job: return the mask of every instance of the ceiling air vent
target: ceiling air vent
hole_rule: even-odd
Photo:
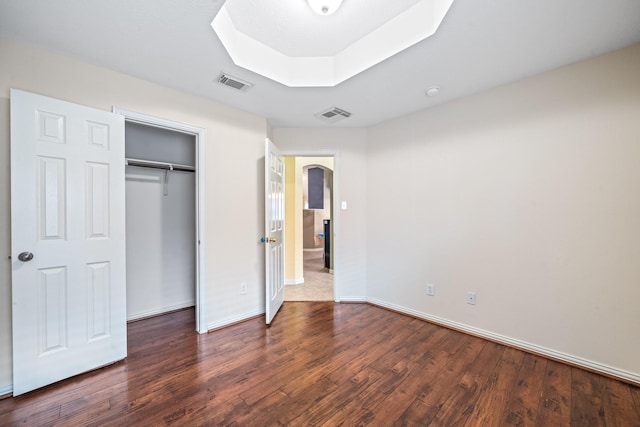
[[[217,78],[218,83],[232,88],[238,90],[243,91],[247,90],[253,86],[253,84],[242,80],[224,73],[223,73]]]
[[[351,116],[351,113],[338,107],[333,107],[325,111],[315,114],[316,117],[321,120],[326,122],[333,123],[349,117]]]

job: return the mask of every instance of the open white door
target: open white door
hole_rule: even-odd
[[[265,235],[263,239],[265,245],[265,258],[266,262],[265,281],[266,311],[266,324],[270,324],[283,302],[284,298],[284,170],[283,157],[273,143],[267,138],[265,142]]]
[[[13,394],[18,395],[77,374],[126,358],[126,336],[124,118],[115,114],[17,90],[11,90],[11,200],[13,332]]]

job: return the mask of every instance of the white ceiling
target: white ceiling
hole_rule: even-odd
[[[266,117],[274,127],[358,127],[371,125],[590,57],[640,42],[640,0],[456,0],[436,34],[335,87],[323,88],[291,88],[234,65],[210,25],[224,0],[0,0],[0,36],[30,42],[134,76],[205,97]],[[243,14],[255,14],[255,31],[274,31],[273,39],[293,52],[301,48],[299,41],[288,46],[287,40],[296,38],[287,31],[301,31],[316,42],[337,43],[329,25],[325,34],[316,15],[306,10],[306,0],[233,0]],[[372,8],[391,7],[406,8],[411,0],[345,0],[343,7],[351,12],[342,17],[356,34],[367,30],[359,16],[381,16]],[[334,105],[353,113],[351,117],[335,124],[322,123],[313,115]],[[248,92],[240,92],[214,83],[221,71],[255,84]],[[280,19],[285,3],[301,13],[295,18]],[[423,91],[434,84],[443,88],[438,96],[429,99]],[[268,17],[275,18],[274,24],[267,24]],[[263,6],[278,3],[272,10]],[[266,16],[260,21],[258,10]]]
[[[368,0],[366,12],[373,8],[377,13],[362,13],[363,9],[358,2],[346,2],[343,7],[337,8],[342,0],[335,0],[334,12],[319,17],[310,11],[328,0],[322,0],[310,8],[300,1],[289,1],[272,3],[256,0],[227,0],[212,22],[212,27],[235,64],[291,87],[332,87],[416,44],[434,34],[454,0],[420,0],[412,5],[405,5],[405,10],[397,8],[405,1],[399,0],[395,8],[383,8],[383,0]],[[355,32],[351,22],[359,22]]]

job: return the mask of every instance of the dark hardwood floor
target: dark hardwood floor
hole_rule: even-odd
[[[366,304],[335,304],[331,302],[285,303],[271,328],[266,328],[261,317],[204,335],[194,333],[193,310],[185,310],[129,324],[129,355],[126,361],[24,395],[0,401],[0,425],[85,426],[89,425],[184,426],[358,425],[377,426],[405,425],[466,426],[640,426],[640,388]]]

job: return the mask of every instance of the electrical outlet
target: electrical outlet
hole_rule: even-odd
[[[427,283],[427,295],[432,296],[436,295],[435,294],[435,291],[434,284],[430,283]]]
[[[467,295],[467,303],[471,305],[476,305],[476,293],[474,292],[468,292]]]
[[[246,282],[242,282],[240,285],[240,294],[247,294],[247,284]]]

